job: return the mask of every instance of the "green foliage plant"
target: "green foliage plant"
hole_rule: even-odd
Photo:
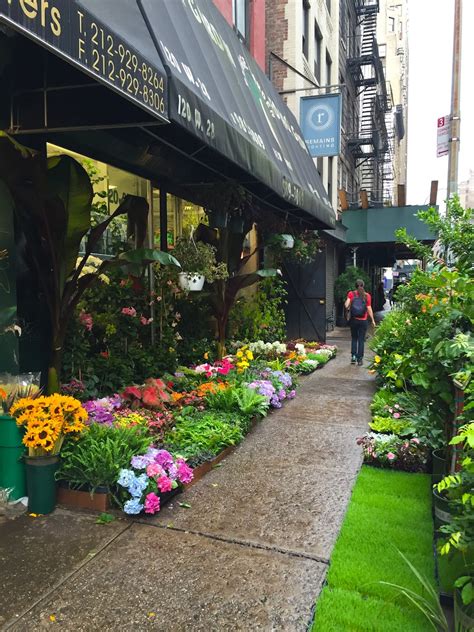
[[[361,279],[364,281],[366,289],[370,290],[370,280],[365,270],[354,266],[350,266],[341,274],[337,278],[335,282],[335,298],[338,303],[343,303],[347,297],[347,293],[355,289],[355,283],[357,279]]]
[[[187,458],[206,452],[216,455],[228,446],[238,444],[243,438],[242,419],[235,413],[223,412],[214,410],[204,411],[192,411],[188,409],[183,409],[182,413],[176,416],[176,422],[175,427],[166,433],[164,440],[166,446],[171,452],[180,454]]]
[[[197,241],[192,238],[181,237],[177,241],[176,245],[173,251],[173,256],[181,263],[181,271],[191,274],[199,275],[203,275],[209,284],[218,279],[225,279],[229,276],[225,263],[216,261],[216,248],[209,244]]]
[[[268,342],[285,339],[286,333],[286,324],[284,307],[287,301],[287,291],[285,281],[278,277],[262,279],[254,296],[238,298],[230,314],[229,327],[232,337],[236,340],[250,342],[261,340]]]
[[[228,412],[237,411],[244,416],[249,417],[259,416],[264,417],[268,413],[269,405],[267,398],[261,395],[254,389],[247,388],[246,386],[231,386],[225,389],[220,390],[206,397],[206,402],[210,409]]]
[[[415,429],[406,419],[395,419],[391,416],[387,417],[376,415],[369,424],[370,428],[375,432],[380,433],[394,434],[401,437],[413,434]]]
[[[100,486],[107,486],[113,492],[121,468],[129,468],[131,458],[136,455],[143,454],[152,443],[153,439],[138,427],[110,427],[102,424],[92,423],[78,440],[69,440],[65,442],[61,451],[61,463],[56,478],[68,482],[72,489],[86,486],[93,492]]]

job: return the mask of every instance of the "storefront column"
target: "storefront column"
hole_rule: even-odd
[[[167,210],[167,192],[163,185],[160,189],[160,250],[164,252],[168,251],[167,235],[168,231]]]

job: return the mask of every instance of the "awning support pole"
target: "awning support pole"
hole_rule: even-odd
[[[164,252],[168,252],[167,231],[168,233],[167,210],[167,191],[162,185],[160,188],[160,250]]]

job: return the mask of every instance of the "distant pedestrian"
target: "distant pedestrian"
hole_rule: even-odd
[[[376,311],[383,311],[386,300],[383,282],[380,282],[377,288],[376,297]]]
[[[393,287],[389,290],[388,294],[388,298],[390,307],[394,306],[393,305],[393,291],[394,293]]]
[[[375,328],[375,322],[373,312],[371,305],[372,301],[370,293],[366,292],[364,288],[364,280],[358,279],[355,284],[355,291],[349,291],[345,303],[345,308],[350,311],[351,345],[351,364],[356,364],[360,366],[363,364],[364,346],[369,317]]]

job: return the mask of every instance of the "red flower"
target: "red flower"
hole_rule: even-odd
[[[107,351],[102,351],[101,353],[100,351],[100,356],[106,359],[110,358],[109,357],[109,352]]]
[[[141,400],[142,395],[140,390],[138,387],[134,386],[128,386],[130,387],[126,387],[121,396],[125,399],[129,399],[131,400],[136,399]]]

